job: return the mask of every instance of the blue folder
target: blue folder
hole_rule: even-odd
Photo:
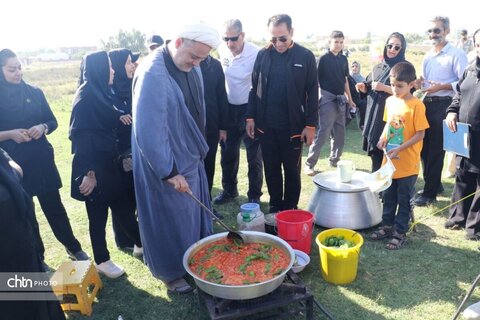
[[[451,152],[464,157],[470,158],[470,124],[463,123],[457,122],[457,132],[451,132],[447,125],[446,120],[443,120],[443,149],[446,151]]]

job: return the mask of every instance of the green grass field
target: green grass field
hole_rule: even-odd
[[[393,252],[385,249],[385,242],[375,242],[368,240],[368,231],[360,231],[366,240],[361,250],[357,279],[353,283],[343,286],[331,285],[323,280],[320,272],[318,247],[312,241],[311,263],[300,275],[317,300],[338,319],[360,319],[377,320],[384,319],[435,320],[450,319],[478,272],[479,243],[463,240],[464,232],[444,230],[443,225],[448,214],[447,210],[437,211],[448,205],[454,179],[447,179],[443,181],[446,190],[434,206],[427,208],[416,208],[415,213],[418,222],[417,231],[410,234],[406,246],[401,250]],[[102,278],[105,286],[100,292],[93,306],[93,314],[89,319],[117,319],[120,315],[125,319],[207,319],[208,315],[198,303],[196,294],[170,296],[161,282],[152,277],[147,267],[130,255],[117,250],[114,243],[110,221],[107,227],[107,239],[112,259],[126,269],[126,275],[116,280]],[[43,89],[58,120],[59,128],[48,137],[55,149],[56,163],[60,171],[64,186],[61,190],[62,199],[67,209],[75,234],[87,252],[92,254],[88,231],[88,220],[83,204],[70,198],[70,182],[71,165],[70,142],[68,138],[68,126],[72,100],[79,68],[79,61],[63,63],[41,63],[25,66],[25,80]],[[67,259],[65,250],[54,237],[37,203],[36,211],[46,249],[46,262],[55,268]],[[346,149],[342,158],[353,160],[359,169],[368,170],[371,162],[361,149],[361,134],[353,121],[348,127]],[[240,205],[246,201],[247,180],[245,152],[241,152],[241,170],[238,175],[240,196],[233,202],[216,208],[227,216],[224,221],[232,227],[236,227],[235,219]],[[315,187],[310,177],[302,175],[302,192],[299,207],[305,209]],[[319,169],[328,171],[327,146],[322,152]],[[218,157],[217,174],[215,178],[214,195],[220,191],[221,172]],[[350,60],[364,61],[363,73],[367,73],[368,57],[351,56]],[[264,184],[262,208],[265,213],[268,209],[268,193]],[[83,318],[78,312],[68,312],[68,318]],[[469,303],[479,300],[480,296],[476,291]],[[316,319],[326,318],[315,308]],[[416,61],[410,60],[418,67],[422,59],[417,57]],[[315,226],[314,237],[323,229]],[[419,178],[418,187],[423,182]],[[216,226],[216,231],[223,231]]]

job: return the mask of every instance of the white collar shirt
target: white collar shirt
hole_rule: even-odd
[[[225,43],[221,44],[218,50],[226,80],[226,89],[229,103],[233,105],[242,105],[248,103],[248,99],[251,86],[251,76],[256,58],[260,48],[249,42],[245,41],[242,52],[235,57]]]

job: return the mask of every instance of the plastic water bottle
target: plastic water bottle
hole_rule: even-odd
[[[241,212],[237,216],[237,223],[239,227],[239,230],[244,230],[265,232],[265,220],[263,212],[261,212],[259,204],[255,203],[246,203],[240,206]]]

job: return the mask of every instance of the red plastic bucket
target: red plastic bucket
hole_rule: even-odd
[[[284,240],[292,246],[292,248],[300,250],[308,254],[311,252],[312,232],[313,227],[314,215],[310,212],[302,210],[287,210],[277,213],[275,217],[277,226],[278,236]]]

